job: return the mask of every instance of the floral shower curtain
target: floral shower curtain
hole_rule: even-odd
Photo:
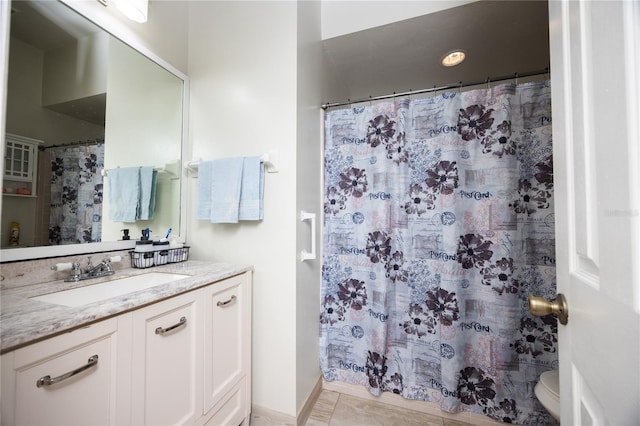
[[[550,85],[548,81],[517,85],[507,84],[485,89],[414,99],[402,99],[327,112],[325,123],[325,175],[323,279],[321,301],[321,365],[324,378],[365,386],[374,394],[391,391],[406,398],[434,402],[447,412],[471,411],[508,423],[536,425],[551,424],[551,419],[534,396],[533,388],[541,373],[557,367],[555,318],[532,316],[528,311],[528,295],[555,296],[555,259]]]
[[[104,166],[104,142],[96,145],[79,146],[51,149],[51,195],[49,237],[50,245],[86,243],[101,241],[103,181],[100,171]]]

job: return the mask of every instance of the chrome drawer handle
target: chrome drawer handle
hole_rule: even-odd
[[[236,300],[236,296],[234,295],[232,295],[230,299],[226,301],[222,302],[223,301],[218,301],[217,304],[218,307],[225,307],[232,303]]]
[[[182,316],[184,317],[181,317],[178,323],[173,325],[166,328],[159,327],[155,329],[155,334],[157,334],[161,335],[171,331],[181,326],[185,325],[187,321],[186,317]]]
[[[56,384],[61,382],[90,368],[97,365],[99,356],[96,354],[89,358],[86,364],[65,374],[59,376],[52,379],[50,375],[44,376],[37,380],[36,385],[39,388],[44,386],[48,386]]]

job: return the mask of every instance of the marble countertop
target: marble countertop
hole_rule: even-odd
[[[220,280],[252,270],[252,265],[207,262],[203,261],[188,261],[141,269],[130,268],[119,271],[114,275],[108,277],[68,283],[62,280],[1,290],[0,317],[0,353],[8,352],[22,346],[116,315],[207,285]],[[147,273],[160,272],[189,275],[189,277],[157,286],[77,307],[68,307],[29,299],[41,295]]]

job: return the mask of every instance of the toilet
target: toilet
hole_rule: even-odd
[[[559,424],[560,418],[560,406],[559,383],[559,370],[551,370],[541,374],[539,381],[534,388],[534,392],[537,398],[543,406]]]

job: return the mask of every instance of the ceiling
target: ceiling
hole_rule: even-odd
[[[486,78],[542,70],[549,66],[548,10],[546,0],[532,1],[480,1],[422,16],[374,28],[324,40],[324,51],[336,74],[349,91],[342,99],[331,99],[332,102],[362,99],[378,96],[424,89],[460,82],[484,81]],[[439,63],[444,55],[454,49],[463,49],[466,53],[466,60],[458,66],[447,68]]]

